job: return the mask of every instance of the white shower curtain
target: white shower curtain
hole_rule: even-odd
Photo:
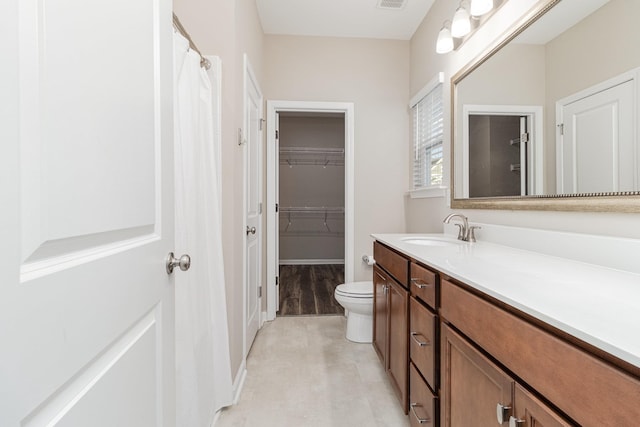
[[[175,280],[176,310],[176,412],[178,426],[209,427],[219,409],[232,404],[232,388],[221,234],[221,215],[219,187],[216,171],[211,84],[206,72],[200,65],[200,56],[188,48],[188,41],[178,33],[174,34],[174,100],[176,254],[190,254],[192,263],[188,272],[177,272]]]

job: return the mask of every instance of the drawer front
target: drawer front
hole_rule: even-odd
[[[640,380],[616,368],[562,339],[489,302],[446,280],[441,280],[441,317],[456,327],[539,393],[580,424],[587,426],[617,426],[636,425],[640,417]]]
[[[409,415],[410,423],[412,427],[436,426],[437,406],[437,398],[432,393],[414,365],[410,364],[409,372],[410,380],[410,402]]]
[[[405,287],[409,286],[408,285],[409,260],[392,250],[377,242],[374,242],[374,258],[377,264],[391,274],[399,283]]]
[[[437,317],[413,297],[410,300],[410,334],[409,338],[410,352],[410,357],[412,361],[421,373],[433,390],[437,389],[438,383],[436,375],[436,348],[438,344],[436,331]]]
[[[411,263],[410,270],[410,289],[412,295],[428,304],[432,309],[437,310],[437,305],[436,293],[437,291],[437,275],[433,272],[415,263]]]

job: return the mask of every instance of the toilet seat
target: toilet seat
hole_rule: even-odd
[[[361,282],[355,282],[342,284],[337,286],[335,291],[336,295],[352,298],[373,298],[373,286],[371,281],[363,281]]]

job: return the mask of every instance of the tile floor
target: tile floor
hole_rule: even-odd
[[[258,334],[247,361],[247,376],[238,404],[223,411],[215,427],[291,427],[354,427],[367,426],[402,427],[409,426],[409,420],[403,413],[371,344],[358,344],[347,341],[344,336],[346,320],[343,316],[279,317],[274,321],[266,324]]]

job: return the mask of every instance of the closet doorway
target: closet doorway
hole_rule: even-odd
[[[353,215],[353,104],[319,103],[300,103],[280,101],[268,101],[267,174],[267,319],[274,319],[276,315],[342,314],[343,310],[332,296],[336,285],[352,279]]]

